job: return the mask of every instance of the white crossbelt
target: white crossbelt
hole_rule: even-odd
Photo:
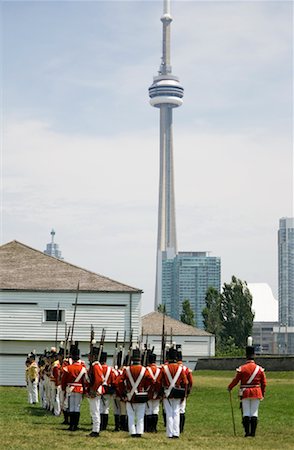
[[[175,375],[173,379],[170,372],[170,371],[167,365],[164,365],[163,367],[168,379],[170,384],[168,388],[165,391],[165,396],[168,398],[172,390],[175,386],[178,379],[183,369],[182,366],[179,366]]]
[[[157,367],[155,372],[154,374],[150,366],[148,366],[147,369],[154,381],[155,383],[160,373],[160,369]],[[153,395],[153,399],[156,399],[157,395],[158,395],[156,391]]]
[[[260,368],[257,364],[256,367],[254,371],[251,375],[246,384],[249,385],[247,384],[251,384],[251,383],[257,374]]]
[[[131,390],[127,395],[128,400],[130,401],[135,393],[137,393],[137,389],[139,385],[142,380],[145,373],[146,369],[145,367],[142,367],[139,375],[135,382],[132,376],[130,369],[130,367],[127,367],[126,370],[130,383],[132,387]]]

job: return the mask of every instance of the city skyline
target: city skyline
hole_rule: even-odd
[[[15,239],[43,251],[50,229],[54,227],[65,260],[144,290],[142,313],[153,310],[155,272],[159,158],[158,153],[158,126],[153,109],[148,104],[147,89],[160,54],[162,0],[153,2],[44,2],[3,2],[2,7],[3,38],[2,151],[3,210],[1,243]],[[277,229],[280,216],[293,217],[292,110],[292,19],[293,5],[287,2],[194,2],[172,1],[172,63],[185,88],[185,103],[176,117],[175,150],[175,181],[177,214],[178,246],[181,250],[208,251],[222,259],[222,282],[228,282],[233,274],[249,283],[267,282],[277,298],[278,274]],[[113,17],[119,17],[119,25]]]

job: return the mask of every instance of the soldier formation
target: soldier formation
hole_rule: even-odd
[[[112,367],[107,364],[107,353],[103,351],[105,335],[103,331],[99,347],[91,338],[88,366],[81,360],[77,341],[71,345],[68,354],[61,345],[58,353],[55,347],[41,355],[37,366],[34,353],[30,354],[26,362],[26,375],[29,403],[37,404],[39,391],[41,406],[57,416],[64,415],[63,425],[68,425],[68,430],[73,432],[78,429],[82,398],[87,397],[92,421],[92,430],[88,436],[95,438],[108,427],[108,420],[111,403],[114,415],[115,431],[127,431],[131,437],[140,438],[144,432],[156,433],[161,402],[165,428],[167,437],[177,439],[184,430],[186,402],[193,385],[192,371],[183,364],[180,346],[172,344],[168,349],[165,342],[163,363],[158,365],[156,361],[157,357],[146,345],[143,353],[138,346],[132,350],[131,345],[126,356],[122,347],[118,352],[117,344],[117,337]],[[254,348],[250,345],[246,347],[247,363],[237,369],[237,374],[228,387],[229,391],[241,381],[241,396],[245,436],[255,436],[257,421],[259,401],[264,397],[266,381],[263,369],[254,362]]]
[[[80,352],[77,341],[71,345],[67,356],[62,345],[58,352],[55,346],[40,356],[37,365],[34,353],[30,354],[27,360],[26,377],[30,403],[38,403],[38,390],[41,406],[56,416],[64,415],[63,425],[68,425],[68,431],[77,431],[79,423],[81,402],[84,396],[88,399],[90,413],[92,421],[92,430],[88,436],[95,438],[108,427],[108,420],[111,404],[114,414],[115,431],[127,431],[131,437],[141,437],[144,432],[156,433],[161,401],[163,406],[163,413],[166,432],[168,438],[179,438],[180,434],[184,430],[186,401],[192,387],[192,371],[183,364],[181,351],[179,347],[174,344],[165,352],[165,362],[159,365],[156,363],[157,357],[152,350],[146,347],[143,352],[138,346],[132,350],[131,343],[126,356],[122,347],[118,352],[117,342],[112,366],[107,364],[107,353],[102,350],[105,336],[102,332],[100,345],[96,346],[96,341],[91,339],[90,351],[88,355],[88,365],[80,359]]]

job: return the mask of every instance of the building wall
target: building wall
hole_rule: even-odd
[[[37,354],[43,353],[44,349],[55,345],[56,329],[56,322],[45,322],[45,310],[57,310],[58,301],[62,316],[62,320],[58,325],[58,342],[65,339],[65,322],[69,327],[73,320],[75,297],[74,293],[14,292],[0,292],[0,385],[23,385],[24,362],[27,354],[35,349]],[[95,337],[99,344],[102,328],[106,329],[105,350],[112,356],[117,330],[119,333],[119,341],[123,342],[124,331],[128,342],[131,328],[133,331],[133,342],[137,341],[141,326],[141,294],[137,293],[132,294],[126,293],[79,293],[73,340],[78,340],[81,353],[85,355],[88,351],[90,336],[90,326],[94,325]]]
[[[252,335],[255,348],[255,352],[258,354],[275,354],[276,352],[275,346],[273,329],[277,324],[277,322],[254,322],[253,325]]]
[[[173,259],[167,260],[163,260],[162,266],[162,302],[166,307],[167,314],[179,321],[182,310],[182,304],[184,300],[188,299],[195,315],[196,321],[196,325],[199,329],[204,327],[203,322],[202,312],[205,305],[205,298],[208,287],[213,287],[220,291],[221,285],[221,263],[220,258],[207,256],[207,252],[181,252]]]
[[[194,369],[196,362],[199,357],[206,357],[215,355],[215,338],[213,335],[207,336],[197,336],[193,335],[187,336],[180,336],[176,335],[178,336],[173,336],[173,340],[177,345],[181,345],[184,364],[188,366],[189,368]],[[154,345],[154,352],[157,356],[157,362],[160,363],[161,349],[161,345],[162,339],[160,335],[153,335],[148,337],[148,343],[151,349]],[[170,344],[169,342],[166,343]]]

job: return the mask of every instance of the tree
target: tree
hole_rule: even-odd
[[[234,276],[232,276],[232,280],[230,284],[225,283],[220,298],[220,319],[222,326],[221,332],[220,333],[222,345],[227,345],[233,337],[235,346],[241,349],[245,348],[248,336],[252,333],[254,314],[252,311],[252,296],[248,288],[247,283],[242,281]]]
[[[165,315],[166,311],[166,306],[163,304],[159,304],[157,308],[157,311],[161,313],[164,313]]]
[[[252,305],[252,296],[247,286],[247,283],[240,280],[233,276],[231,283],[224,283],[221,294],[213,287],[208,289],[205,300],[207,305],[202,312],[205,330],[215,335],[216,343],[216,355],[235,355],[242,354],[246,345],[247,338],[252,332],[254,314],[251,309]]]
[[[191,302],[187,299],[183,301],[182,306],[182,313],[180,317],[180,320],[184,323],[190,325],[195,326],[194,313],[191,307],[190,303]]]
[[[218,349],[220,345],[222,325],[221,321],[220,310],[220,294],[217,289],[213,287],[209,287],[207,291],[205,299],[206,307],[203,309],[202,314],[204,321],[204,325],[205,331],[215,335],[216,343],[216,348]]]

